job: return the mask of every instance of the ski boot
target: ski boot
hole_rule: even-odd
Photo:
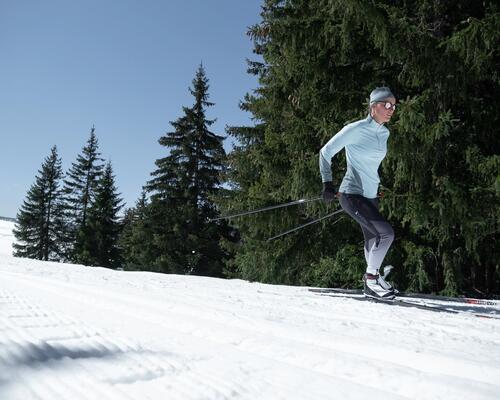
[[[392,284],[386,281],[386,278],[394,268],[392,265],[388,265],[384,267],[384,271],[383,274],[379,274],[379,278],[378,279],[379,283],[384,289],[393,291],[396,296],[400,292],[392,286]]]
[[[364,295],[367,297],[371,297],[375,299],[379,299],[390,300],[394,299],[395,295],[393,290],[390,290],[382,286],[379,273],[375,275],[366,272],[363,278],[364,284]]]

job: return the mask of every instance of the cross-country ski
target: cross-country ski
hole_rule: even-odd
[[[378,302],[382,304],[397,305],[404,307],[412,307],[430,311],[453,313],[451,314],[467,313],[475,317],[492,318],[500,319],[500,303],[489,300],[464,298],[464,299],[439,296],[424,295],[400,293],[394,298],[390,299],[383,299],[366,296],[361,290],[325,289],[319,288],[310,288],[309,291],[320,295],[341,298],[348,298],[360,301],[367,301]]]

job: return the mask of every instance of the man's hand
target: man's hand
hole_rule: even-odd
[[[322,197],[323,201],[328,204],[329,203],[335,199],[336,195],[336,193],[333,186],[333,184],[330,180],[330,182],[323,182],[323,186]]]

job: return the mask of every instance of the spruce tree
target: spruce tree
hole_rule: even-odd
[[[250,62],[249,71],[259,76],[260,87],[245,99],[242,108],[252,113],[257,125],[252,127],[233,127],[228,130],[240,143],[230,155],[230,178],[234,185],[231,198],[220,204],[226,209],[251,208],[306,197],[316,197],[321,189],[317,161],[318,150],[345,124],[367,116],[365,99],[374,87],[388,85],[398,97],[399,107],[390,125],[389,153],[380,170],[386,197],[381,200],[382,212],[388,216],[396,231],[396,240],[386,260],[397,265],[394,277],[400,288],[453,294],[468,292],[487,294],[497,293],[500,287],[498,229],[500,219],[499,182],[500,159],[499,116],[496,104],[500,94],[498,60],[499,9],[495,2],[436,2],[432,1],[389,3],[385,1],[324,0],[315,2],[268,0],[263,6],[262,21],[249,30],[257,52],[264,60]],[[232,269],[241,277],[273,282],[317,284],[335,286],[356,284],[352,277],[361,275],[364,262],[359,228],[351,219],[345,218],[335,225],[330,221],[269,244],[262,240],[281,230],[325,213],[321,204],[238,220],[242,238]],[[339,185],[344,173],[343,154],[338,154],[333,163],[334,181]]]
[[[58,261],[62,259],[63,235],[65,220],[60,185],[63,174],[61,164],[61,160],[58,155],[56,146],[53,146],[50,154],[45,160],[35,179],[35,183],[30,188],[17,216],[17,222],[14,229],[14,234],[17,240],[14,244],[14,256],[32,258],[46,261],[51,260]]]
[[[98,149],[98,142],[95,132],[95,127],[92,127],[88,141],[67,173],[67,177],[64,181],[65,206],[68,220],[68,228],[66,234],[66,240],[69,244],[67,251],[67,257],[70,261],[77,262],[82,262],[82,241],[86,240],[85,235],[88,216],[88,212],[94,200],[97,184],[101,176],[104,164]]]
[[[120,236],[119,245],[122,250],[125,270],[142,270],[149,269],[148,266],[157,256],[153,245],[151,225],[151,219],[149,215],[150,209],[148,199],[144,190],[134,207],[126,210],[124,214],[123,223],[123,228]]]
[[[150,213],[152,234],[158,255],[152,262],[153,267],[163,272],[184,273],[218,276],[222,275],[223,263],[226,253],[221,248],[219,242],[225,234],[227,229],[224,223],[216,224],[207,222],[218,214],[212,199],[220,190],[220,173],[222,172],[225,155],[222,142],[224,138],[211,132],[209,128],[215,122],[206,118],[206,109],[214,104],[209,102],[208,83],[203,66],[200,66],[192,83],[191,93],[195,99],[193,107],[183,107],[184,115],[170,123],[175,129],[159,139],[159,143],[168,149],[169,155],[156,161],[157,169],[152,173],[153,179],[149,181],[146,188],[151,195]]]
[[[86,223],[80,231],[80,240],[81,246],[80,261],[86,265],[100,266],[111,268],[115,268],[121,265],[121,256],[119,251],[118,240],[121,229],[120,219],[118,214],[122,206],[122,201],[115,185],[115,180],[111,163],[109,162],[99,180],[95,189],[95,197],[88,211]]]

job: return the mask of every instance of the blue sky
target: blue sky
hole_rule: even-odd
[[[246,34],[247,28],[260,20],[261,0],[122,0],[118,1],[104,0],[0,0],[0,131],[1,141],[0,176],[0,216],[14,217],[51,146],[57,144],[65,172],[84,146],[94,124],[103,158],[112,160],[118,188],[128,206],[133,206],[154,167],[154,161],[166,154],[157,141],[164,133],[171,130],[170,122],[182,115],[182,106],[191,106],[193,99],[188,90],[199,64],[203,62],[210,84],[210,100],[216,104],[208,110],[208,118],[218,118],[211,130],[224,135],[226,125],[252,124],[251,115],[240,110],[238,105],[246,93],[257,88],[257,79],[246,72],[246,59],[257,59],[250,39]]]

